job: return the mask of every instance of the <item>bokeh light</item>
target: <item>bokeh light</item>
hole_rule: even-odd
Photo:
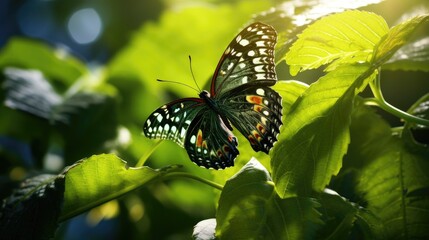
[[[72,14],[68,21],[68,30],[70,34],[74,41],[80,44],[88,44],[93,42],[101,35],[103,28],[102,20],[96,10],[92,8],[85,8],[77,11]]]

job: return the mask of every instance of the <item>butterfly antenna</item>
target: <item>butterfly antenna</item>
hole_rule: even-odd
[[[198,93],[202,92],[198,90],[200,89],[197,89],[187,84],[175,81],[166,80],[158,79],[157,80],[158,82],[169,83],[173,83],[185,86],[190,88],[198,92]]]
[[[194,81],[194,82],[197,87],[200,93],[202,91],[197,82],[194,75],[192,67],[192,60],[190,55],[188,56],[189,58],[190,69],[192,76],[192,77]]]

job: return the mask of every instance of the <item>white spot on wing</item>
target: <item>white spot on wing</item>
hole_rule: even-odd
[[[253,64],[262,64],[261,58],[259,57],[255,58],[253,58],[252,61]]]
[[[255,66],[255,68],[254,68],[256,72],[265,72],[262,65],[257,65],[259,66]]]
[[[190,143],[193,144],[195,144],[196,140],[196,136],[194,134],[190,139]]]
[[[184,128],[181,129],[180,137],[183,138],[184,138],[186,133],[186,129]]]
[[[266,42],[264,41],[257,41],[256,44],[258,47],[262,47],[266,46]]]
[[[236,42],[239,43],[242,38],[241,35],[238,35],[236,38]]]
[[[256,74],[256,76],[257,80],[265,79],[266,78],[265,74],[263,74],[259,73],[261,74]]]
[[[256,90],[256,93],[261,96],[264,96],[265,92],[264,89],[260,88]]]
[[[242,46],[246,46],[250,43],[247,39],[243,39],[239,41],[239,44]]]
[[[163,118],[162,115],[158,114],[157,117],[157,121],[160,122],[164,119]]]

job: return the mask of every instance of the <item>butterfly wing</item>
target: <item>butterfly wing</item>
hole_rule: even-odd
[[[268,153],[277,139],[282,123],[282,109],[281,96],[269,87],[259,86],[242,86],[227,93],[220,101],[222,105],[225,115],[231,122],[249,141],[252,147],[256,151],[261,151]]]
[[[192,120],[207,107],[202,100],[198,98],[184,98],[171,102],[160,107],[151,114],[146,121],[143,127],[143,131],[146,137],[151,138],[172,140],[183,147],[186,136],[186,133],[191,124]]]
[[[225,125],[221,118],[200,98],[186,98],[174,101],[160,107],[149,116],[144,125],[143,130],[146,137],[151,138],[172,140],[181,146],[185,148],[191,160],[200,166],[217,169],[232,166],[234,165],[234,160],[239,153],[237,147],[238,143],[235,137]]]
[[[197,165],[207,167],[205,168],[223,169],[234,165],[234,160],[239,153],[237,147],[238,143],[236,138],[226,126],[221,117],[211,110],[209,110],[197,115],[192,122],[185,140],[185,147],[191,160],[197,164]]]
[[[211,85],[211,96],[216,97],[244,84],[257,84],[260,86],[265,85],[270,86],[275,84],[277,78],[276,76],[274,58],[274,48],[277,36],[276,32],[271,26],[258,22],[256,22],[243,29],[229,45],[222,56],[215,71]]]

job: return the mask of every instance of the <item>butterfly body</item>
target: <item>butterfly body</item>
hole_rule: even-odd
[[[199,94],[199,98],[186,98],[173,101],[160,107],[149,116],[143,128],[144,133],[148,138],[170,139],[186,149],[191,160],[200,166],[217,169],[223,169],[234,165],[234,160],[239,153],[237,148],[238,142],[232,131],[234,127],[246,137],[254,150],[268,153],[276,141],[282,121],[281,119],[282,113],[281,98],[279,94],[270,88],[276,81],[274,58],[274,47],[276,40],[276,32],[272,27],[261,23],[253,23],[240,32],[227,48],[221,58],[213,76],[210,91],[203,91]]]

